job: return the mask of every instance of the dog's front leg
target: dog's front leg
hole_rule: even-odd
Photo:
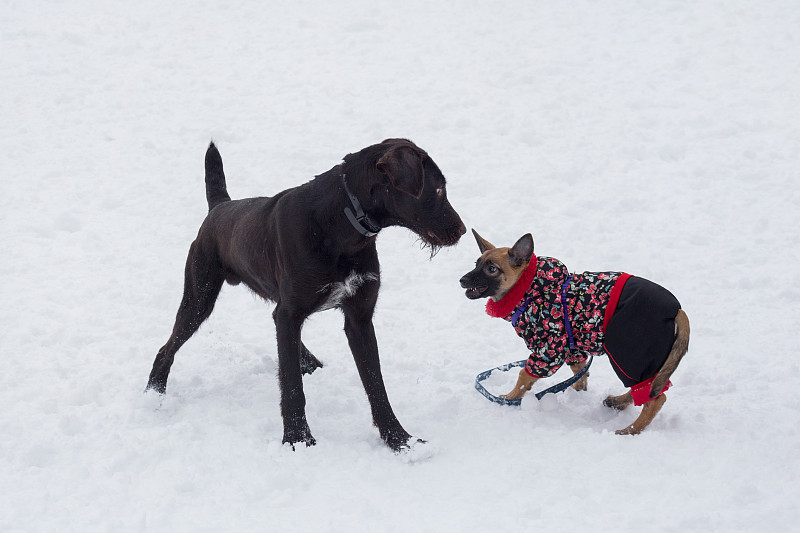
[[[283,443],[289,443],[293,448],[295,443],[303,442],[309,447],[316,443],[312,435],[305,416],[305,398],[303,387],[300,359],[301,349],[300,333],[303,320],[291,313],[286,307],[279,303],[273,314],[276,326],[279,364],[279,380],[281,391],[281,411],[284,427]]]
[[[501,396],[501,398],[509,399],[513,400],[522,398],[532,387],[532,385],[540,378],[532,376],[526,372],[525,368],[520,370],[517,382],[512,390],[507,394]]]
[[[345,306],[345,332],[363,385],[369,401],[374,423],[378,429],[381,437],[387,445],[397,452],[409,447],[411,436],[401,425],[394,413],[390,404],[381,372],[377,342],[372,321],[372,315],[370,311],[357,310],[350,306]]]
[[[581,378],[572,385],[572,389],[579,391],[586,391],[588,387],[588,378],[590,374],[588,371]],[[574,376],[581,372],[586,365],[588,361],[584,359],[583,361],[570,364],[569,362],[568,365]]]

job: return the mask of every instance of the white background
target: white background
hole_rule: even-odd
[[[512,531],[788,531],[795,525],[800,415],[797,402],[800,119],[800,8],[795,1],[531,2],[239,1],[38,2],[7,0],[0,2],[0,246],[0,531]],[[477,372],[528,356],[512,329],[464,297],[457,280],[472,267],[478,251],[470,235],[432,260],[407,230],[389,228],[377,238],[384,280],[375,320],[389,396],[405,429],[429,441],[427,449],[396,457],[380,441],[344,337],[340,312],[321,312],[306,323],[303,340],[327,366],[305,380],[309,421],[318,446],[293,452],[282,446],[272,308],[241,287],[224,287],[212,318],[177,355],[166,397],[142,393],[154,357],[169,335],[181,293],[185,254],[206,212],[202,158],[210,138],[218,143],[234,198],[273,194],[331,168],[346,154],[389,137],[408,137],[428,151],[448,178],[449,198],[466,223],[499,246],[532,231],[538,254],[559,257],[572,271],[616,269],[647,277],[673,290],[691,319],[692,339],[662,413],[638,438],[613,435],[637,416],[638,408],[617,414],[600,405],[604,396],[624,391],[604,357],[592,366],[588,392],[526,399],[520,409],[492,405],[472,389]],[[493,379],[494,393],[506,392],[507,381]],[[565,368],[541,388],[570,374]]]

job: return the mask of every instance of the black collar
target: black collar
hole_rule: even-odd
[[[355,211],[355,216],[349,207],[344,207],[344,213],[349,221],[357,231],[366,237],[374,237],[382,228],[371,219],[363,210],[357,198],[349,189],[346,182],[346,175],[343,171],[342,176],[342,181],[346,192]]]

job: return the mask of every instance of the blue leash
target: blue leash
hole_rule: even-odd
[[[506,364],[480,373],[476,376],[475,386],[476,390],[490,401],[503,405],[508,405],[517,406],[521,405],[521,399],[511,399],[503,398],[493,395],[483,386],[481,382],[486,380],[494,371],[507,371],[515,367],[524,367],[527,359]],[[535,396],[539,401],[545,394],[562,392],[583,377],[588,370],[594,357],[590,354],[583,369],[573,376],[564,381],[535,394]]]
[[[495,371],[507,371],[515,367],[523,367],[528,359],[526,359],[497,367],[478,374],[475,384],[476,390],[489,400],[502,405],[521,405],[521,399],[513,399],[502,398],[489,393],[481,383],[485,380]],[[572,275],[568,275],[567,279],[562,283],[560,291],[560,299],[562,306],[562,310],[570,351],[575,349],[574,337],[568,314],[567,293]],[[593,357],[590,353],[586,366],[572,377],[556,385],[535,394],[538,401],[544,396],[549,393],[557,393],[563,391],[583,377],[591,364]],[[512,325],[516,327],[518,320],[532,302],[532,297],[528,299],[514,311],[511,318]]]
[[[490,401],[504,405],[511,405],[516,406],[521,405],[521,399],[509,399],[496,396],[487,391],[480,382],[485,380],[495,371],[507,371],[512,368],[525,366],[527,359],[510,363],[488,370],[477,375],[475,385],[476,390]],[[574,337],[568,313],[567,294],[572,275],[568,276],[561,286],[560,298],[566,333],[567,333],[570,351],[575,349]],[[548,393],[557,393],[565,390],[584,376],[591,364],[593,357],[590,353],[584,368],[572,377],[560,383],[535,394],[538,401]],[[529,298],[514,311],[511,318],[512,325],[516,327],[518,320],[531,304],[533,298]]]

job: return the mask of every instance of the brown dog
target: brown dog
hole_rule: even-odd
[[[690,332],[688,318],[673,295],[655,283],[620,272],[587,272],[571,275],[559,260],[547,257],[536,257],[533,253],[533,238],[527,233],[511,247],[497,248],[474,232],[481,254],[474,269],[461,278],[460,282],[469,299],[488,297],[487,314],[509,320],[532,352],[513,389],[504,398],[521,399],[538,379],[552,375],[566,362],[575,375],[583,369],[589,355],[607,354],[618,377],[631,390],[621,396],[609,396],[603,401],[606,406],[622,410],[632,404],[644,406],[640,415],[631,425],[615,433],[620,434],[638,434],[649,425],[666,401],[665,392],[671,384],[669,379],[687,350]],[[587,373],[571,387],[586,391],[589,374]]]

